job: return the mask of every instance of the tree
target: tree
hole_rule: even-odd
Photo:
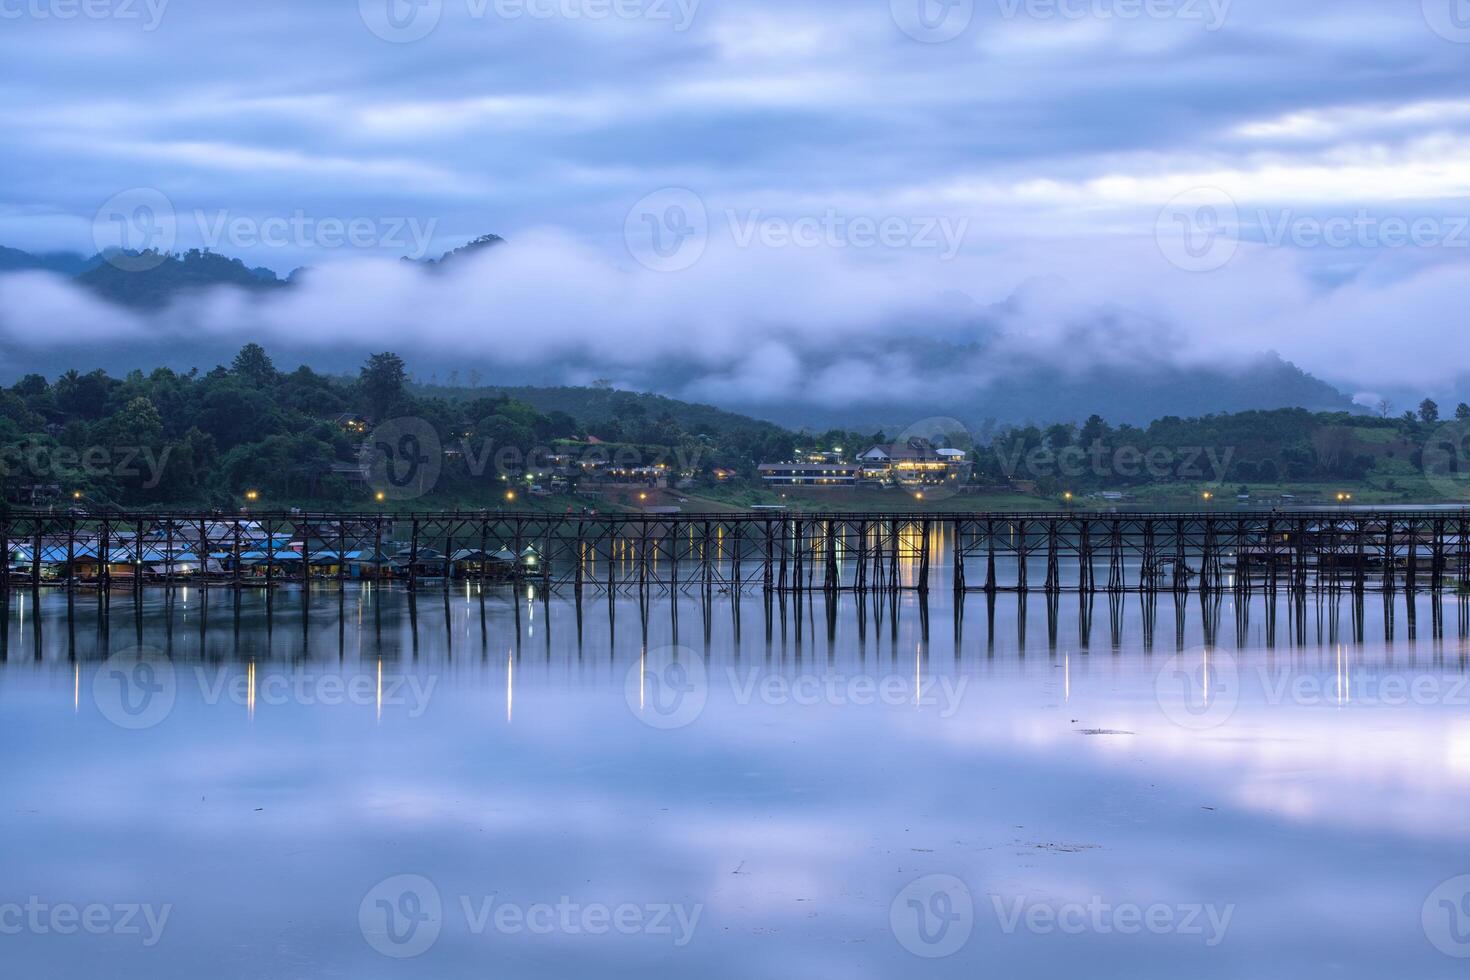
[[[407,377],[403,359],[390,351],[371,355],[360,371],[360,385],[370,412],[374,418],[381,421],[392,408],[402,399]]]
[[[1439,407],[1432,399],[1426,398],[1420,403],[1419,410],[1419,416],[1422,421],[1428,424],[1436,423],[1439,419]]]
[[[265,386],[274,383],[277,377],[277,371],[269,356],[259,344],[250,343],[241,348],[233,360],[231,369],[234,374],[249,382],[258,386]]]
[[[1455,412],[1455,419],[1458,421],[1465,421],[1470,420],[1470,404],[1462,402],[1457,405]]]

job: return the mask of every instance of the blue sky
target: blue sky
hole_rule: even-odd
[[[1414,368],[1456,338],[1470,176],[1470,3],[1450,0],[867,0],[838,3],[707,0],[387,0],[229,3],[175,0],[0,0],[6,152],[0,158],[0,244],[93,251],[102,243],[204,245],[280,271],[442,251],[489,231],[589,277],[630,277],[550,317],[549,337],[610,302],[630,301],[628,331],[658,331],[674,320],[718,320],[726,345],[869,331],[963,297],[981,308],[1031,294],[1036,310],[1013,330],[1018,343],[1057,347],[1088,310],[1126,309],[1149,329],[1135,338],[1203,358],[1272,348],[1337,381],[1448,383],[1450,367]],[[1313,354],[1331,329],[1369,332],[1391,320],[1410,331],[1405,355]],[[737,294],[739,283],[809,293],[774,310]],[[517,295],[524,311],[563,298]]]

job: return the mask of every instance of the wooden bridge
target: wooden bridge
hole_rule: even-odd
[[[1153,513],[799,513],[777,512],[698,514],[478,512],[395,514],[283,512],[229,515],[198,513],[53,514],[14,512],[0,520],[0,552],[7,560],[0,588],[119,588],[188,582],[208,586],[242,587],[322,580],[397,579],[411,589],[447,587],[452,580],[530,579],[551,591],[765,593],[903,591],[1093,593],[1349,590],[1353,592],[1461,588],[1470,584],[1470,510],[1309,511]]]

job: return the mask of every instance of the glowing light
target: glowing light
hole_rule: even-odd
[[[245,494],[245,500],[253,502],[259,498],[259,492],[256,490],[247,490]]]
[[[386,499],[386,493],[380,490],[375,493],[375,500],[380,503],[384,502]]]

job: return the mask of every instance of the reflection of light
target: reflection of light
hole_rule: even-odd
[[[916,645],[915,677],[914,703],[917,707],[920,703],[922,685],[921,678],[921,668],[922,654],[920,645]]]
[[[1070,655],[1068,651],[1064,656],[1064,701],[1069,704],[1070,698]]]
[[[506,719],[508,724],[512,722],[513,712],[513,669],[514,661],[513,652],[508,651],[507,664],[506,709]]]
[[[645,704],[645,683],[646,661],[646,648],[642,648],[640,652],[639,677],[639,705],[640,713],[644,712]]]
[[[252,722],[255,713],[256,691],[255,663],[251,661],[248,666],[247,675],[247,713],[248,717]]]
[[[382,661],[380,656],[377,661],[376,711],[376,718],[380,722],[382,711]]]
[[[74,666],[74,713],[79,712],[79,698],[80,676],[80,668],[78,664]]]
[[[1203,668],[1202,689],[1203,703],[1203,707],[1208,708],[1210,703],[1210,680],[1209,651],[1207,647],[1202,650]]]

